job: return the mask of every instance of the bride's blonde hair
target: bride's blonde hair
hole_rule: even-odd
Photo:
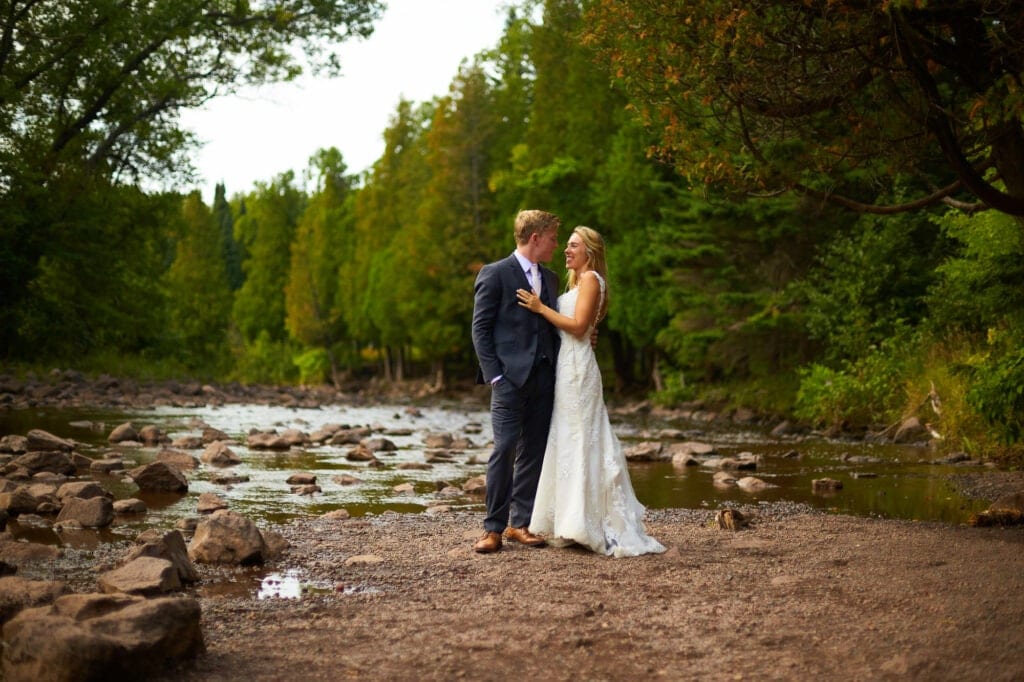
[[[584,246],[587,257],[587,263],[591,269],[598,273],[605,282],[604,297],[598,312],[597,321],[601,320],[606,314],[610,297],[607,281],[607,269],[605,253],[605,245],[600,233],[589,227],[580,225],[574,228],[573,234],[578,235]],[[570,270],[568,274],[567,289],[570,290],[579,284],[574,270]]]

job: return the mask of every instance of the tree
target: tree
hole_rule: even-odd
[[[285,292],[286,326],[292,338],[326,355],[332,380],[337,386],[339,379],[339,366],[334,347],[341,341],[344,330],[338,300],[339,273],[342,254],[341,238],[345,231],[345,223],[350,222],[348,200],[353,182],[352,176],[345,175],[346,168],[339,150],[333,148],[319,151],[311,160],[316,179],[316,189],[299,221],[291,248],[290,266]]]
[[[198,192],[193,192],[185,198],[182,207],[181,233],[176,246],[176,257],[165,277],[168,296],[168,324],[174,343],[174,352],[193,367],[221,367],[227,356],[226,349],[227,330],[231,306],[231,294],[222,250],[220,229],[209,209],[203,202]]]
[[[730,0],[603,0],[589,5],[587,42],[596,46],[632,99],[639,115],[661,133],[658,147],[693,183],[723,183],[742,191],[766,196],[792,190],[856,210],[885,213],[912,210],[942,201],[968,209],[987,207],[1024,217],[1024,89],[1020,88],[1024,63],[1024,14],[1017,3],[1005,0],[836,2],[827,3]],[[875,202],[895,178],[914,192],[909,200],[890,206]]]
[[[85,243],[68,231],[101,229],[77,220],[75,203],[83,192],[102,187],[129,185],[145,178],[169,184],[191,177],[191,165],[186,157],[194,138],[178,127],[178,112],[244,86],[294,78],[305,68],[333,73],[341,68],[334,47],[348,38],[368,36],[383,7],[379,0],[275,0],[271,2],[220,0],[154,0],[147,2],[112,0],[9,0],[0,5],[0,292],[0,317],[8,319],[30,316],[39,305],[36,280],[45,276],[44,265]],[[0,352],[34,354],[35,346],[15,334],[16,325],[4,325],[0,332]],[[103,290],[95,295],[114,296],[121,292]]]

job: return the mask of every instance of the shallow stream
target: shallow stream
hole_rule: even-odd
[[[195,516],[198,495],[210,491],[225,498],[230,508],[258,521],[281,522],[299,515],[318,515],[343,507],[355,516],[393,511],[419,513],[438,503],[466,509],[483,509],[482,497],[464,496],[441,499],[437,492],[443,481],[456,485],[485,472],[490,440],[490,421],[486,410],[455,405],[412,409],[400,406],[296,408],[255,405],[229,405],[220,407],[176,408],[166,407],[128,412],[68,410],[41,408],[0,414],[0,435],[39,428],[80,443],[82,454],[96,458],[115,450],[124,454],[128,467],[153,460],[161,448],[111,446],[106,437],[115,426],[130,421],[134,426],[155,425],[172,438],[201,433],[201,422],[225,432],[237,441],[229,446],[244,461],[229,471],[249,480],[225,487],[210,479],[225,470],[204,466],[188,474],[190,485],[187,494],[142,494],[122,473],[98,478],[117,498],[140,497],[150,510],[140,518],[120,517],[108,530],[63,533],[59,541],[46,523],[9,523],[14,536],[36,541],[76,545],[131,538],[143,527],[173,527],[182,517]],[[949,480],[951,474],[964,473],[964,466],[930,464],[937,454],[927,448],[835,441],[821,438],[777,439],[758,429],[720,428],[690,423],[665,423],[639,417],[613,417],[616,431],[625,446],[656,438],[663,428],[684,432],[686,439],[712,444],[723,457],[747,451],[762,457],[756,471],[742,473],[757,476],[773,486],[756,494],[712,483],[713,470],[702,466],[674,467],[671,462],[633,462],[629,468],[638,499],[649,508],[715,509],[725,504],[744,505],[785,500],[852,515],[963,523],[988,502],[961,497]],[[251,450],[243,444],[248,431],[293,428],[309,433],[326,424],[373,427],[374,436],[384,435],[398,447],[395,452],[377,452],[383,466],[374,468],[345,458],[350,446],[319,446],[283,451]],[[425,462],[425,434],[447,433],[468,439],[475,446],[424,470],[399,470],[401,462]],[[294,473],[314,473],[323,492],[312,495],[293,494],[286,479]],[[811,480],[826,477],[842,481],[843,488],[830,496],[813,493]],[[362,483],[346,486],[333,479],[342,473],[356,476]],[[413,491],[395,492],[396,485],[412,483]]]

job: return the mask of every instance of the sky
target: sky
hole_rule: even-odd
[[[402,97],[418,104],[446,94],[462,60],[496,46],[505,26],[507,0],[385,0],[388,7],[368,40],[350,40],[339,47],[343,75],[332,78],[301,78],[295,82],[244,90],[235,95],[216,98],[201,109],[182,112],[182,125],[196,134],[202,146],[193,156],[204,201],[212,203],[215,184],[224,182],[228,196],[252,190],[256,182],[268,182],[288,170],[294,170],[298,183],[317,149],[338,147],[351,175],[367,169],[384,153],[383,134]]]

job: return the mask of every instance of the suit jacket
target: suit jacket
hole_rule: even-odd
[[[557,356],[559,341],[557,329],[541,316],[519,305],[515,291],[520,288],[531,289],[530,283],[513,253],[506,258],[484,266],[477,276],[474,288],[474,306],[472,326],[472,339],[479,362],[477,383],[489,383],[499,374],[517,386],[522,386],[527,379],[539,353],[545,350],[537,347],[541,325],[545,326],[551,340],[550,361],[553,365]],[[558,279],[555,273],[544,266],[540,266],[543,285],[541,300],[550,307],[556,308]]]

